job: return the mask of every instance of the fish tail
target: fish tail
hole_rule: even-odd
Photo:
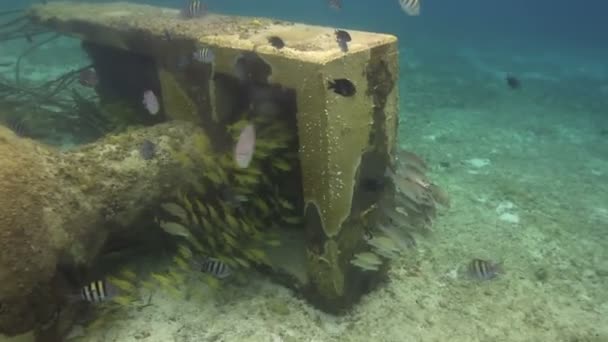
[[[328,88],[326,89],[335,89],[335,82],[331,81],[328,82]]]

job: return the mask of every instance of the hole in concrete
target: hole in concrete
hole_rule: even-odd
[[[259,84],[268,84],[268,79],[272,72],[271,66],[256,54],[252,52],[244,52],[236,58],[234,65],[234,73],[241,82]]]
[[[129,110],[137,114],[137,118],[116,118],[126,120],[132,123],[154,124],[163,121],[163,108],[160,84],[157,74],[157,67],[155,62],[151,57],[88,42],[83,42],[82,46],[91,58],[99,80],[96,90],[100,98],[102,104],[118,103],[122,106],[126,106],[125,112]],[[160,102],[160,112],[156,115],[150,115],[142,104],[143,96],[145,90],[152,90]],[[126,114],[114,112],[113,116],[117,117]]]

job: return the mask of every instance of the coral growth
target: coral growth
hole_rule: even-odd
[[[44,194],[54,188],[44,168],[47,151],[33,148],[34,142],[19,138],[6,128],[0,126],[0,159],[2,163],[0,170],[0,208],[2,208],[0,218],[0,331],[5,332],[21,331],[21,326],[31,324],[37,307],[32,307],[32,302],[15,299],[25,297],[40,298],[41,293],[36,293],[35,286],[43,279],[50,279],[54,271],[57,254],[47,228],[46,219],[49,214],[43,206]]]
[[[30,330],[48,319],[48,312],[55,305],[48,299],[54,288],[53,282],[59,257],[65,265],[86,265],[93,261],[112,229],[126,231],[133,228],[130,224],[152,203],[157,203],[168,188],[174,188],[183,181],[176,174],[181,165],[170,155],[171,148],[190,154],[206,155],[210,152],[204,149],[193,150],[193,141],[202,134],[201,130],[188,124],[172,122],[109,137],[71,152],[58,153],[29,139],[22,139],[6,128],[0,127],[0,220],[0,333],[14,334]],[[138,153],[141,144],[146,138],[157,145],[157,155],[151,160],[144,160]]]

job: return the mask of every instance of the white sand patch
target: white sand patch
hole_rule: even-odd
[[[515,204],[509,201],[501,201],[496,208],[496,212],[499,214],[501,214],[512,210],[515,209]]]
[[[465,163],[470,166],[476,168],[482,168],[490,165],[491,163],[489,159],[485,158],[475,158],[466,160],[465,159]]]
[[[509,213],[504,213],[500,215],[499,216],[499,220],[514,224],[518,224],[520,221],[519,217],[517,214]]]
[[[473,158],[471,159],[465,160],[464,163],[468,166],[472,168],[472,169],[467,170],[468,173],[473,174],[479,174],[479,170],[483,169],[491,164],[490,160],[486,158]]]
[[[596,220],[604,223],[608,223],[608,209],[601,207],[595,207],[593,209],[591,217]]]
[[[515,204],[509,201],[501,201],[497,206],[495,210],[498,215],[499,220],[514,224],[518,224],[520,221],[519,215],[513,211],[517,210]]]

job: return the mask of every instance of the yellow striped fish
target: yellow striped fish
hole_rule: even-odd
[[[400,5],[403,11],[409,15],[414,16],[418,16],[420,13],[420,4],[419,0],[399,0]]]

